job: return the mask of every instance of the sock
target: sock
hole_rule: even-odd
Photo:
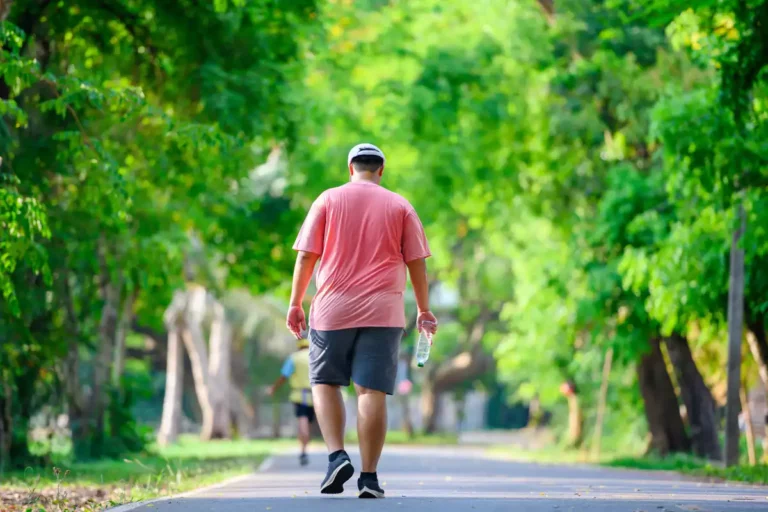
[[[347,453],[343,450],[339,450],[334,452],[329,455],[329,462],[333,462],[339,457],[346,454]]]
[[[376,480],[377,482],[377,473],[375,472],[361,472],[360,475],[360,479],[363,480]]]

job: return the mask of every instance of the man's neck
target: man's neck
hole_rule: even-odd
[[[351,180],[352,183],[361,182],[368,183],[379,184],[378,175],[371,173],[356,173],[352,175]]]

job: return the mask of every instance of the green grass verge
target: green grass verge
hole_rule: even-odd
[[[489,455],[514,460],[547,464],[567,464],[586,463],[618,468],[661,471],[672,471],[692,476],[746,483],[768,485],[768,465],[762,464],[750,466],[744,457],[739,465],[727,468],[689,455],[675,455],[662,458],[615,452],[605,452],[596,460],[588,451],[567,449],[553,445],[539,450],[518,450],[508,447],[493,447],[488,450]],[[758,458],[763,454],[758,450]]]
[[[672,471],[695,476],[755,484],[768,485],[768,465],[760,464],[753,466],[743,464],[730,467],[725,467],[684,455],[675,455],[664,458],[654,457],[619,457],[604,463],[605,466],[645,470],[661,470]]]
[[[149,453],[120,460],[100,460],[59,465],[55,468],[29,468],[25,471],[6,474],[0,485],[0,510],[27,510],[27,504],[22,508],[14,508],[13,497],[21,503],[32,501],[31,510],[60,510],[85,511],[100,510],[107,506],[183,492],[218,482],[228,478],[252,471],[270,454],[294,445],[292,440],[246,440],[202,442],[192,436],[183,436],[176,445],[162,448],[153,447]]]
[[[393,445],[435,446],[452,445],[458,444],[458,437],[453,434],[420,434],[416,433],[412,436],[408,436],[407,432],[401,431],[388,431],[386,439],[386,445]],[[351,430],[345,434],[345,442],[353,444],[358,442],[357,431]]]

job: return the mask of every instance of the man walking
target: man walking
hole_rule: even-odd
[[[358,398],[358,417],[357,426],[362,465],[358,486],[360,498],[384,498],[384,492],[379,484],[376,471],[386,436],[386,396],[394,393],[400,342],[405,328],[404,296],[407,266],[416,298],[418,310],[417,327],[435,331],[438,323],[429,309],[428,285],[425,260],[430,253],[422,225],[413,207],[402,197],[380,186],[385,164],[384,152],[372,144],[359,144],[350,151],[348,157],[349,183],[326,191],[316,199],[301,229],[294,247],[298,252],[286,325],[298,339],[307,327],[302,303],[316,263],[320,261],[316,279],[317,291],[313,299],[310,314],[310,376],[317,419],[329,452],[328,472],[321,485],[321,494],[337,494],[343,492],[343,484],[353,476],[354,469],[344,447],[345,411],[340,388],[353,382]]]
[[[290,400],[294,407],[295,415],[297,419],[297,435],[300,445],[300,454],[299,461],[302,466],[306,466],[309,461],[307,453],[307,448],[311,436],[310,427],[315,418],[309,374],[309,345],[306,339],[299,339],[298,350],[292,353],[285,361],[281,370],[281,375],[268,390],[268,395],[272,396],[287,381],[291,387]]]

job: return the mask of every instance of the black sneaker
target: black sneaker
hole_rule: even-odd
[[[307,466],[309,463],[309,459],[307,454],[306,453],[302,453],[299,458],[300,464],[302,466]]]
[[[333,462],[329,462],[328,470],[325,478],[321,486],[321,494],[339,494],[343,492],[343,484],[349,480],[354,475],[354,469],[348,455],[345,453],[338,456]]]
[[[379,499],[385,497],[384,490],[380,486],[376,478],[359,478],[358,480],[359,498],[364,499]]]

